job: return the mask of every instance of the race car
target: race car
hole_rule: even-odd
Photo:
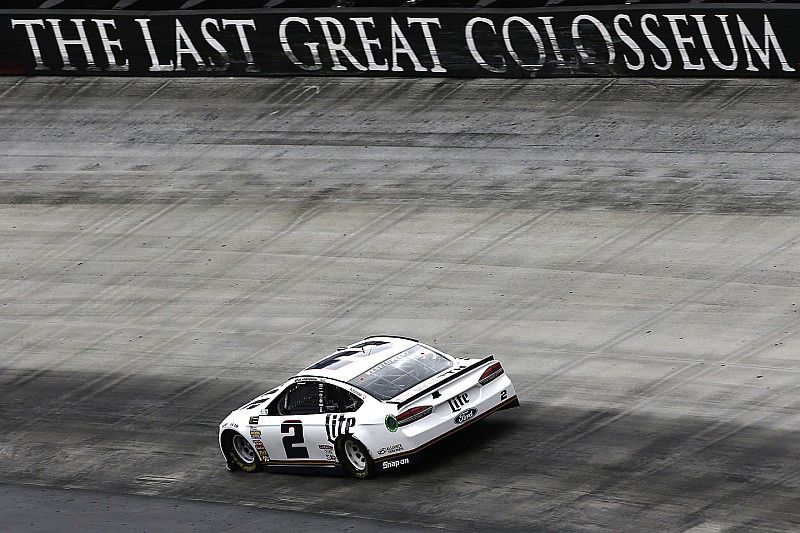
[[[282,385],[255,398],[230,414],[219,426],[219,444],[228,469],[255,472],[267,467],[297,468],[308,467],[343,470],[359,479],[415,462],[426,448],[497,411],[520,405],[515,390],[500,363],[491,356],[480,359],[456,358],[410,338],[393,336],[372,336],[338,350],[308,367]]]

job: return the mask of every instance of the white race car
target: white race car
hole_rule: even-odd
[[[514,387],[500,364],[491,356],[481,359],[455,358],[410,338],[390,336],[373,336],[339,350],[305,369],[282,385],[259,396],[233,412],[219,426],[219,444],[229,470],[237,468],[247,472],[259,471],[262,467],[306,467],[344,469],[357,478],[367,478],[378,472],[410,464],[429,446],[499,410],[519,406]]]

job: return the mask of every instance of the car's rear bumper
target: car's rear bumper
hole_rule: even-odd
[[[466,421],[413,449],[383,457],[374,458],[374,463],[377,471],[393,470],[398,467],[410,464],[419,460],[422,456],[429,448],[455,433],[468,427],[496,412],[506,409],[517,407],[521,404],[516,394],[507,399]]]

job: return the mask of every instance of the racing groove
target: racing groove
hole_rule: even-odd
[[[38,79],[0,81],[0,391],[0,482],[72,487],[372,518],[398,524],[477,529],[791,529],[800,523],[796,461],[800,447],[798,272],[800,127],[794,83],[774,81],[640,81],[180,80]],[[498,414],[438,447],[424,464],[367,482],[330,477],[227,474],[216,448],[216,426],[225,414],[341,344],[375,332],[414,335],[459,356],[497,355],[516,384],[523,407]]]

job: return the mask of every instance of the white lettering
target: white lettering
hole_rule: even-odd
[[[636,54],[638,61],[636,64],[631,63],[625,54],[623,54],[623,59],[630,70],[639,70],[644,67],[645,63],[644,55],[639,46],[621,27],[620,21],[625,20],[631,28],[632,24],[630,17],[628,15],[620,14],[615,17],[613,22],[615,31],[622,41],[624,43],[628,46],[630,50]]]
[[[259,69],[255,66],[250,46],[245,31],[245,27],[250,27],[255,30],[256,26],[254,20],[250,19],[238,20],[240,19],[222,19],[222,27],[225,28],[230,25],[235,26],[240,43],[245,59],[247,63],[246,68],[246,72],[259,72]]]
[[[717,15],[722,24],[732,56],[731,64],[722,63],[713,46],[704,20],[705,15],[692,15],[698,24],[705,48],[713,63],[722,70],[731,71],[736,69],[738,65],[738,55],[727,19],[728,15]]]
[[[672,64],[671,54],[663,41],[655,35],[651,29],[647,25],[647,21],[653,21],[656,23],[656,27],[660,27],[656,16],[652,14],[644,14],[641,19],[641,24],[642,30],[649,41],[661,51],[665,58],[665,63],[662,65],[656,62],[655,56],[651,55],[651,59],[655,67],[660,70],[666,70],[670,68]]]
[[[47,70],[47,67],[43,63],[40,49],[33,26],[39,26],[46,27],[42,19],[11,19],[11,26],[13,30],[18,25],[24,26],[34,58],[35,66],[35,70]]]
[[[161,64],[156,52],[153,40],[150,32],[149,25],[150,19],[138,19],[134,19],[140,26],[142,30],[144,41],[147,47],[151,61],[151,66],[149,67],[149,71],[154,72],[160,72],[170,70],[174,70],[174,66],[171,60],[168,64]]]
[[[92,19],[96,25],[101,39],[108,63],[108,71],[129,71],[128,60],[124,59],[122,64],[118,63],[114,52],[114,48],[118,49],[122,54],[123,50],[120,39],[113,40],[109,38],[107,31],[107,26],[116,30],[115,21],[110,19]]]
[[[357,17],[350,19],[355,23],[366,57],[369,71],[387,71],[389,67],[388,63],[384,62],[380,64],[376,63],[373,53],[372,47],[377,46],[379,51],[381,47],[379,38],[369,39],[366,32],[365,24],[370,24],[374,29],[375,25],[373,17]]]
[[[397,72],[403,72],[403,68],[398,65],[398,55],[403,54],[407,55],[413,64],[416,72],[427,72],[426,68],[422,66],[418,59],[409,42],[395,21],[394,17],[391,17],[392,57],[392,71]]]
[[[336,18],[330,17],[316,17],[315,19],[320,23],[326,40],[333,64],[332,70],[343,71],[349,70],[339,62],[339,53],[343,54],[346,59],[350,61],[357,70],[366,71],[368,67],[362,66],[345,46],[346,34],[344,27]],[[334,39],[330,28],[332,24],[338,32],[338,41]]]
[[[393,468],[410,463],[408,458],[404,458],[402,459],[390,461],[384,461],[383,464],[383,468],[385,469],[389,468]]]
[[[203,37],[208,43],[219,55],[223,63],[219,66],[219,70],[225,70],[230,64],[227,50],[222,45],[219,41],[210,34],[208,27],[213,26],[215,30],[220,31],[219,23],[216,19],[210,18],[205,18],[201,23],[201,29]],[[213,64],[213,60],[209,61]]]
[[[765,13],[764,18],[764,47],[760,48],[755,38],[744,23],[741,16],[737,15],[737,19],[742,38],[742,42],[745,50],[748,63],[747,71],[759,72],[759,70],[753,63],[751,53],[751,47],[767,68],[770,69],[770,45],[774,46],[775,50],[784,72],[795,72],[796,70],[788,65],[784,55],[767,15]]]
[[[288,17],[281,22],[279,29],[279,38],[284,52],[293,64],[305,70],[312,71],[322,69],[322,63],[318,51],[319,43],[311,42],[302,43],[310,49],[314,63],[313,65],[307,65],[300,61],[292,50],[287,37],[287,28],[289,24],[293,22],[302,24],[310,33],[310,24],[306,18],[296,17]]]
[[[57,45],[61,54],[63,65],[63,70],[68,71],[73,71],[77,69],[71,63],[66,47],[69,46],[79,46],[83,50],[88,66],[88,70],[97,70],[91,50],[88,41],[83,24],[86,19],[69,19],[76,27],[78,31],[78,39],[65,39],[62,34],[60,26],[60,21],[57,19],[46,19],[50,24],[53,30],[56,40]]]
[[[180,20],[176,19],[175,24],[176,56],[176,71],[184,71],[182,60],[183,55],[190,54],[194,60],[199,70],[205,70],[205,64],[202,58],[196,49],[189,36],[181,24]]]
[[[506,63],[504,58],[500,57],[502,63],[502,67],[496,67],[489,65],[477,50],[474,40],[473,33],[474,25],[478,23],[487,24],[495,35],[497,34],[494,24],[490,19],[482,17],[476,17],[469,20],[466,25],[465,30],[466,42],[469,50],[474,60],[484,69],[496,73],[502,73],[506,72]]]
[[[557,61],[561,63],[565,63],[564,62],[563,56],[552,25],[552,21],[553,17],[539,17],[539,19],[543,21],[549,40],[554,52]]]
[[[705,70],[705,66],[702,58],[698,64],[693,63],[685,46],[689,45],[696,48],[693,37],[687,37],[682,34],[677,22],[682,21],[688,25],[687,19],[685,15],[670,15],[668,14],[663,16],[669,21],[674,37],[677,46],[683,62],[685,70]]]
[[[592,16],[583,14],[585,15],[578,15],[573,21],[571,30],[576,49],[582,60],[590,64],[594,64],[584,47],[581,40],[579,30],[579,26],[581,22],[586,21],[592,23],[600,32],[603,37],[607,47],[609,57],[608,64],[613,64],[615,61],[615,50],[612,38],[606,27],[596,18]]]
[[[442,67],[439,59],[438,54],[429,24],[435,24],[438,28],[442,28],[438,18],[409,18],[407,20],[409,27],[413,24],[418,23],[421,25],[426,42],[433,64],[431,72],[440,73],[446,72],[446,69]]]
[[[518,16],[514,16],[506,19],[503,25],[502,32],[505,44],[508,51],[514,61],[526,70],[531,71],[537,70],[544,64],[545,58],[545,53],[544,44],[538,32],[530,21]],[[518,56],[510,40],[510,23],[517,22],[523,25],[527,30],[535,42],[538,50],[538,62],[532,65],[524,64]]]

